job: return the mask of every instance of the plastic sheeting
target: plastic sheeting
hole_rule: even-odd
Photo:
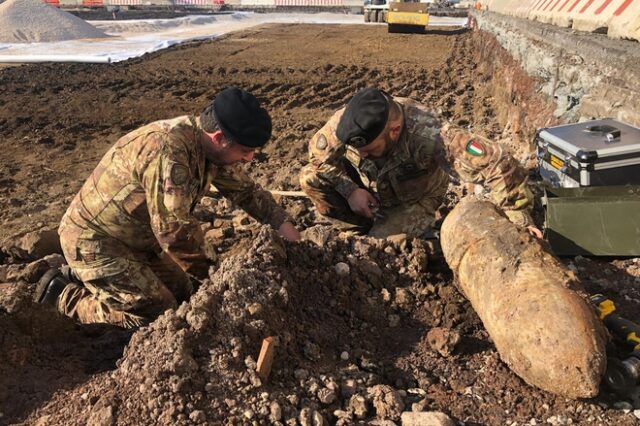
[[[106,32],[111,37],[104,39],[78,40],[60,42],[38,43],[0,44],[0,62],[91,62],[102,63],[122,61],[190,41],[212,39],[227,33],[269,23],[352,24],[363,24],[362,15],[350,15],[334,13],[303,14],[299,13],[281,13],[259,14],[244,12],[237,12],[232,14],[196,15],[173,19],[104,21],[90,21],[92,25]],[[430,18],[429,26],[466,26],[467,18],[435,17]],[[385,24],[366,24],[370,25],[387,25]]]

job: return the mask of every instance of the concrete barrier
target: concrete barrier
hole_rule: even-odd
[[[640,40],[640,0],[488,0],[480,1],[480,9],[502,14],[535,20],[541,22],[588,32],[605,33],[610,37]]]
[[[629,0],[627,0],[615,10],[609,21],[608,36],[614,38],[626,38],[640,41],[640,2],[635,1],[631,5]]]

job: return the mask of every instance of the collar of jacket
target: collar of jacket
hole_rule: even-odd
[[[207,159],[202,145],[204,142],[205,132],[201,127],[199,117],[189,116],[189,120],[194,129],[195,141],[197,142],[196,147],[196,155],[202,157],[202,161],[198,161],[200,176],[201,176],[200,183],[200,192],[208,190],[217,172],[217,167]]]

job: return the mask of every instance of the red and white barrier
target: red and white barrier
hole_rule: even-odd
[[[343,0],[275,0],[275,6],[296,6],[300,7],[309,6],[343,6],[344,4]]]
[[[174,5],[187,6],[199,6],[208,7],[216,5],[216,6],[224,4],[224,0],[174,0]]]
[[[144,2],[141,0],[107,0],[108,5],[119,6],[139,6],[145,4],[148,4],[148,2]]]
[[[104,0],[82,0],[82,6],[84,7],[95,8],[99,8],[104,7]]]
[[[576,30],[592,32],[606,32],[610,37],[640,40],[640,0],[486,0],[481,2],[481,9],[503,14],[530,19],[565,27],[570,27]]]

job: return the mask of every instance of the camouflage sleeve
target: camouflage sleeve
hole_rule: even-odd
[[[312,167],[319,178],[329,183],[340,195],[346,199],[350,196],[353,191],[359,187],[343,170],[342,163],[346,153],[346,146],[340,142],[332,131],[330,125],[332,120],[313,136],[309,144],[309,160]]]
[[[283,208],[276,203],[272,195],[253,182],[245,172],[237,165],[220,168],[212,183],[223,195],[239,206],[252,216],[261,222],[270,224],[273,228],[277,229],[286,221],[294,223],[293,221]]]
[[[203,236],[198,222],[191,214],[191,207],[194,202],[194,194],[191,190],[195,177],[189,167],[188,153],[166,143],[161,143],[162,148],[142,172],[141,181],[146,193],[146,198],[150,219],[151,227],[163,251],[170,257],[184,270],[198,276],[205,274],[208,269],[208,264],[202,248]],[[169,138],[165,135],[157,135],[156,137]]]
[[[533,205],[533,195],[527,186],[528,172],[511,156],[503,145],[493,143],[487,139],[456,128],[445,128],[443,132],[444,138],[444,147],[448,162],[453,172],[466,182],[484,185],[490,189],[493,202],[504,210],[507,215],[514,223],[525,226],[533,223],[530,217],[529,212]]]

